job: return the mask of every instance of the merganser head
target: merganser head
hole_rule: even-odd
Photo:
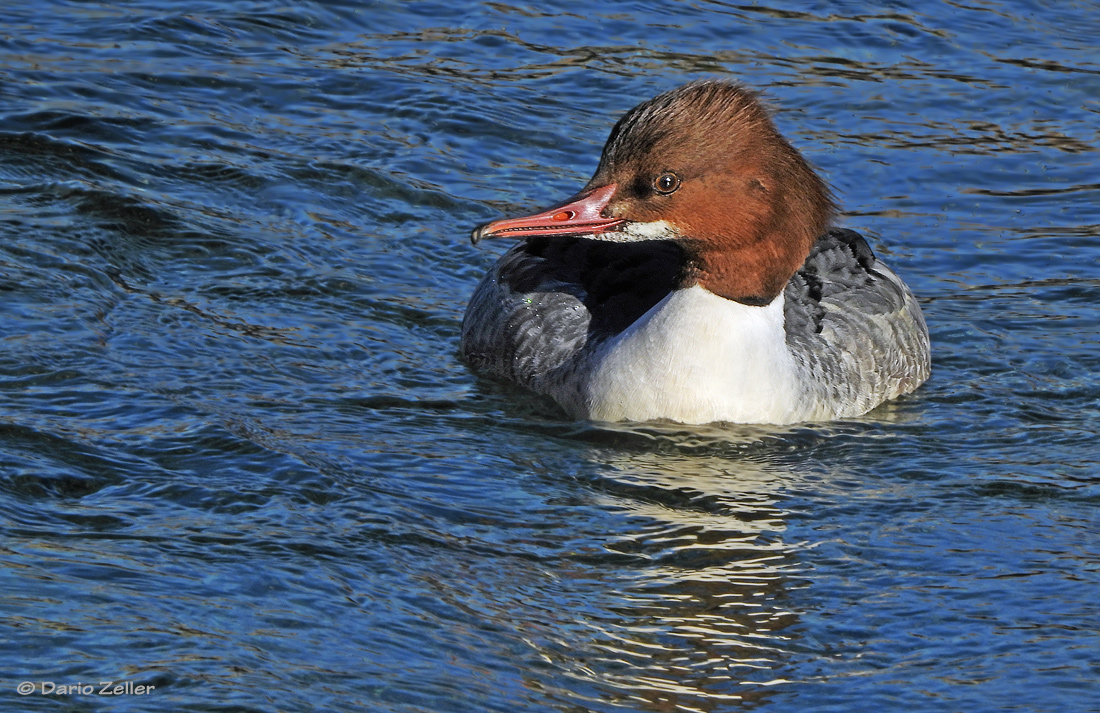
[[[531,216],[494,221],[474,230],[472,240],[497,237],[570,236],[613,242],[672,240],[681,245],[687,258],[682,287],[699,284],[717,295],[747,304],[768,304],[779,294],[807,256],[815,240],[826,231],[835,210],[828,187],[799,153],[782,137],[754,93],[738,84],[712,80],[695,82],[660,95],[633,108],[616,123],[605,146],[596,173],[580,193],[565,203]]]

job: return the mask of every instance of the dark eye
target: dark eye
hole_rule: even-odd
[[[653,183],[654,190],[661,194],[670,194],[676,191],[680,185],[680,180],[679,176],[672,172],[665,172],[658,176]]]

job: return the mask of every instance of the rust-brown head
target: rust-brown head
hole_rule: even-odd
[[[632,109],[617,122],[605,146],[596,173],[581,192],[567,202],[531,216],[494,221],[473,231],[474,243],[486,237],[576,236],[607,241],[676,240],[684,249],[688,259],[684,286],[698,283],[717,295],[748,304],[767,304],[779,294],[807,256],[815,240],[826,231],[835,211],[828,187],[801,156],[780,134],[754,93],[732,82],[698,81],[660,95]]]

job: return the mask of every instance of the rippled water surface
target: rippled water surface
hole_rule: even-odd
[[[669,2],[85,2],[56,0],[0,8],[0,703],[5,710],[384,711],[1100,711],[1100,135],[1100,6],[1086,2],[779,3]],[[559,201],[588,179],[612,122],[637,101],[702,76],[736,77],[765,92],[785,133],[836,187],[847,226],[859,229],[920,296],[933,335],[934,375],[919,393],[855,421],[774,428],[578,424],[527,393],[474,377],[456,355],[461,314],[475,283],[504,245],[470,246],[474,223]],[[144,694],[41,693],[44,688],[110,680],[156,687]]]

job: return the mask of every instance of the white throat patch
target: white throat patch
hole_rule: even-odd
[[[621,243],[660,240],[670,240],[680,238],[681,234],[669,222],[662,220],[647,222],[629,222],[624,226],[613,231],[590,236],[594,239],[610,242],[617,242]]]

